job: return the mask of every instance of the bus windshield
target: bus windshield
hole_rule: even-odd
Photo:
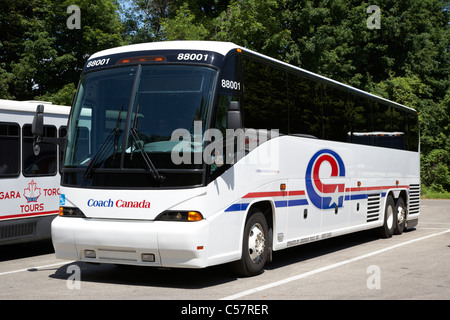
[[[201,176],[194,172],[202,171],[203,164],[196,163],[176,165],[171,161],[171,151],[180,141],[171,141],[172,133],[179,128],[194,134],[194,123],[201,123],[201,129],[206,130],[216,74],[215,70],[207,67],[179,65],[139,65],[107,69],[87,73],[82,75],[70,121],[64,165],[65,176],[62,182],[71,185],[104,186],[116,186],[112,176],[121,172],[120,180],[130,187],[158,186],[164,179],[167,186],[194,185],[201,183]],[[190,143],[193,152],[203,152],[203,146]],[[189,176],[195,175],[196,179],[181,179],[179,169]],[[145,178],[141,178],[143,173],[150,173]],[[193,137],[191,141],[199,141]]]

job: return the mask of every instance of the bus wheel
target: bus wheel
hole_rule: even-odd
[[[402,198],[398,198],[394,212],[395,216],[396,214],[395,225],[394,234],[398,235],[402,234],[405,227],[406,221],[406,210],[404,202]]]
[[[268,227],[266,219],[261,211],[255,211],[249,218],[246,223],[244,231],[242,255],[241,260],[234,262],[234,268],[237,273],[242,276],[253,276],[261,273],[268,258]]]
[[[391,195],[388,195],[387,197],[385,210],[384,217],[384,221],[383,225],[379,230],[380,236],[384,238],[391,238],[394,232],[395,224],[394,220],[395,220],[394,214],[395,210],[395,204],[393,199]]]

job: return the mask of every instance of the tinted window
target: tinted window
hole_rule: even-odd
[[[347,137],[347,141],[352,143],[368,145],[373,145],[373,120],[372,103],[369,99],[356,95],[349,95],[348,102],[350,106],[351,110],[351,130]]]
[[[16,176],[19,174],[20,152],[20,135],[19,137],[20,128],[18,124],[12,123],[0,123],[0,177]]]
[[[348,103],[348,97],[347,92],[328,85],[322,85],[322,95],[323,117],[323,139],[343,142],[347,141],[347,136],[350,131],[350,121],[353,108],[352,104]]]
[[[57,171],[57,147],[55,144],[43,143],[39,143],[40,151],[39,155],[35,156],[33,149],[33,136],[31,132],[31,124],[23,125],[22,133],[23,137],[22,146],[22,164],[23,176],[28,176],[55,175]],[[55,126],[50,126],[46,125],[44,128],[44,137],[56,137],[56,133],[57,131]]]
[[[407,136],[405,140],[407,149],[411,151],[418,151],[419,149],[419,131],[418,118],[417,113],[409,112],[411,113],[407,113],[407,124],[406,128]]]
[[[318,138],[321,138],[322,134],[322,107],[320,94],[321,88],[320,84],[311,80],[298,75],[288,74],[289,102],[289,134],[304,136],[310,136]]]
[[[280,134],[288,134],[288,123],[287,86],[286,71],[249,59],[244,59],[243,64],[245,85],[244,92],[244,127],[258,129],[278,129]]]

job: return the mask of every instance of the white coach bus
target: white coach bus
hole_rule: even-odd
[[[58,148],[55,144],[43,143],[39,145],[40,151],[36,156],[33,149],[32,122],[37,106],[44,102],[32,101],[23,102],[6,100],[0,100],[0,245],[50,238],[50,228],[51,222],[59,213],[59,187],[60,183],[59,162],[60,155]],[[43,139],[64,137],[70,108],[66,106],[51,105],[47,103],[45,107],[46,114]]]
[[[178,41],[134,45],[111,49],[94,54],[85,65],[69,120],[67,146],[62,170],[60,215],[52,222],[52,236],[57,258],[94,262],[153,266],[199,268],[231,262],[239,273],[246,276],[258,274],[272,258],[272,251],[366,229],[378,228],[382,236],[389,237],[417,224],[419,215],[419,133],[417,112],[412,109],[240,47],[231,43]]]

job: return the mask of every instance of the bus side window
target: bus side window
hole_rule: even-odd
[[[61,169],[63,165],[63,157],[65,150],[64,151],[66,144],[65,146],[65,143],[60,146],[59,147],[59,171],[61,174]],[[66,137],[67,133],[67,126],[61,126],[58,131],[58,134],[60,138]]]
[[[307,78],[301,76],[288,73],[289,101],[289,134],[293,135],[306,136],[317,138],[322,138],[322,109],[320,95],[320,85],[317,83]]]
[[[341,88],[340,89],[327,85],[323,84],[321,98],[323,110],[322,122],[323,128],[323,139],[342,142],[346,142],[348,133],[351,130],[350,121],[353,110],[353,106],[349,100],[347,91]]]
[[[407,141],[406,139],[407,146],[407,150],[417,152],[419,149],[419,132],[418,117],[417,113],[412,112],[407,114]]]
[[[244,113],[244,127],[256,129],[278,129],[280,134],[288,134],[289,118],[288,114],[289,112],[287,100],[287,73],[282,69],[250,59],[244,57],[243,62],[244,78],[245,82],[243,107]]]
[[[373,122],[372,101],[363,97],[356,95],[349,95],[349,103],[351,106],[352,113],[351,116],[351,131],[348,132],[347,141],[353,143],[357,144],[370,145],[374,145]]]
[[[31,124],[25,124],[22,129],[23,140],[22,143],[22,165],[23,175],[29,177],[37,176],[56,175],[57,171],[57,148],[56,144],[42,143],[40,145],[40,152],[38,156],[34,154],[32,146],[33,142],[33,136],[31,132]],[[56,137],[57,131],[56,126],[44,125],[44,137]]]
[[[19,175],[20,159],[20,126],[15,123],[0,123],[0,177],[15,177]]]

